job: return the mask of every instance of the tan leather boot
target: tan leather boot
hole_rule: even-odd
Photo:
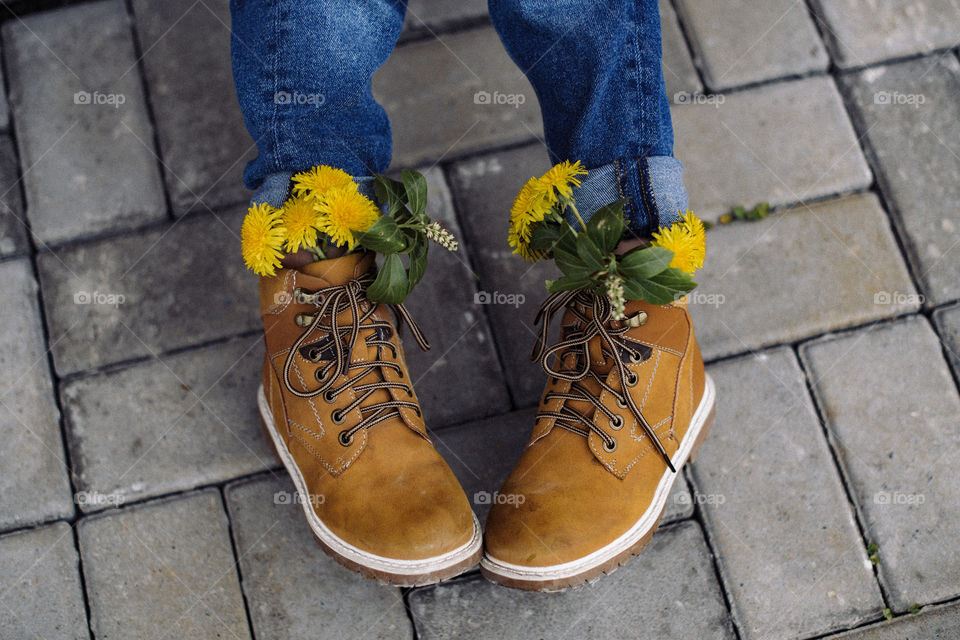
[[[691,457],[705,437],[713,419],[714,385],[705,372],[684,300],[664,307],[635,301],[627,303],[625,322],[611,321],[609,301],[587,292],[577,291],[551,295],[540,310],[541,332],[535,355],[551,377],[544,392],[530,442],[502,489],[487,518],[482,573],[496,583],[529,590],[553,591],[583,584],[615,569],[644,548],[655,531],[680,468]],[[560,342],[547,350],[547,328],[554,313],[565,308]]]
[[[477,564],[481,551],[481,530],[461,486],[428,437],[395,326],[388,310],[367,300],[363,292],[373,278],[374,254],[352,254],[311,264],[300,270],[287,269],[260,280],[261,310],[265,331],[266,355],[258,401],[263,424],[277,454],[294,481],[309,525],[322,547],[341,564],[368,577],[403,586],[429,584],[461,573]],[[422,347],[426,343],[402,305],[394,310],[407,321]]]

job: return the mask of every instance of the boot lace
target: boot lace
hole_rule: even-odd
[[[315,305],[314,313],[301,313],[296,316],[297,325],[306,328],[290,349],[283,368],[283,383],[289,393],[300,398],[311,398],[322,395],[325,402],[333,403],[340,394],[352,389],[356,396],[350,404],[334,411],[330,417],[336,425],[342,424],[349,412],[358,407],[363,417],[357,424],[340,432],[338,439],[342,446],[351,446],[355,433],[389,419],[402,416],[400,409],[407,408],[422,416],[417,402],[393,399],[369,404],[368,400],[377,390],[402,389],[410,399],[414,397],[410,382],[389,382],[380,372],[382,368],[391,368],[402,378],[406,377],[403,367],[395,361],[383,358],[383,350],[388,348],[393,359],[397,358],[397,347],[390,341],[394,325],[375,316],[379,304],[368,301],[364,292],[374,279],[368,274],[343,284],[309,290],[298,287],[293,291],[296,303]],[[309,362],[320,364],[313,374],[320,386],[306,390],[297,389],[290,380],[295,356],[299,352]],[[403,304],[389,305],[399,318],[407,324],[421,348],[426,351],[431,346]],[[352,362],[350,356],[362,333],[367,346],[376,347],[377,359]],[[325,336],[321,341],[303,346],[311,335]],[[346,310],[350,311],[349,320],[343,324],[339,317]]]
[[[643,360],[643,354],[623,336],[634,326],[629,322],[612,321],[612,308],[607,298],[584,290],[574,290],[552,293],[541,305],[536,320],[540,327],[531,359],[539,362],[542,369],[552,378],[571,382],[568,392],[550,392],[545,396],[545,400],[560,399],[564,400],[559,411],[539,411],[536,418],[553,418],[555,425],[587,437],[591,431],[602,439],[604,451],[611,452],[617,448],[617,440],[596,424],[596,418],[605,415],[611,428],[617,430],[623,427],[623,419],[602,403],[599,394],[588,389],[583,382],[589,378],[614,397],[619,407],[629,409],[671,471],[676,470],[669,456],[627,389],[638,384],[638,375],[625,367],[624,356],[634,363]],[[620,383],[619,390],[606,382],[606,375],[599,375],[592,363],[589,346],[594,339],[599,339],[602,357],[612,362]],[[571,312],[575,320],[563,326],[563,334],[557,343],[548,347],[549,326],[556,313],[565,308]],[[592,419],[567,405],[567,401],[587,402],[596,408]],[[576,356],[574,369],[559,368],[571,352]],[[581,307],[591,309],[590,313],[581,312]]]

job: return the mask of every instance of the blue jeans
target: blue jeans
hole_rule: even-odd
[[[656,0],[488,0],[491,19],[510,56],[530,80],[540,103],[550,161],[579,160],[591,171],[575,194],[580,211],[587,216],[601,206],[624,197],[631,230],[641,237],[677,219],[687,205],[680,162],[672,157],[672,125],[662,72],[659,14]],[[402,29],[406,0],[231,0],[233,70],[238,96],[248,130],[257,143],[259,155],[245,168],[245,186],[258,191],[253,200],[279,206],[286,197],[291,174],[321,164],[338,167],[355,176],[364,191],[370,193],[370,175],[386,171],[391,159],[391,131],[387,114],[371,95],[371,76],[390,54]]]

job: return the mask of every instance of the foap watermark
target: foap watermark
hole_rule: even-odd
[[[689,104],[713,105],[714,107],[718,107],[724,103],[726,98],[721,94],[711,94],[693,93],[685,91],[679,91],[674,94],[673,99],[674,104],[680,105]]]
[[[713,306],[715,309],[724,304],[726,299],[724,294],[720,293],[707,293],[695,290],[688,293],[679,295],[678,299],[686,297],[688,305],[694,305]]]
[[[695,492],[693,493],[682,493],[677,495],[675,499],[676,503],[682,505],[690,505],[688,504],[702,505],[706,504],[711,505],[725,505],[726,499],[724,494],[707,494]]]
[[[274,304],[280,306],[285,306],[289,304],[293,301],[293,297],[291,293],[287,291],[282,291],[274,294]]]
[[[74,303],[78,305],[98,305],[118,307],[125,302],[125,295],[117,293],[109,293],[97,291],[90,292],[83,290],[74,292],[73,297]]]
[[[479,291],[474,294],[474,303],[488,305],[488,304],[509,305],[517,308],[525,303],[525,295],[521,293],[505,293],[497,291],[490,292],[486,291]]]
[[[325,104],[326,100],[324,93],[314,92],[286,91],[277,91],[274,96],[274,103],[278,105],[294,105],[313,106],[317,107]]]
[[[907,293],[895,291],[891,292],[885,291],[879,291],[874,294],[874,305],[922,305],[925,300],[924,295],[916,293]]]
[[[304,504],[305,500],[300,493],[296,491],[292,493],[284,490],[281,490],[274,493],[273,502],[275,505],[298,504],[296,505]],[[325,503],[325,496],[322,494],[308,494],[307,502],[312,505],[317,506]]]
[[[506,105],[518,108],[526,102],[526,97],[523,93],[511,94],[506,94],[498,91],[490,92],[481,90],[474,93],[474,103],[480,105]]]
[[[879,105],[893,105],[902,106],[900,105],[912,106],[917,109],[926,102],[926,98],[925,94],[913,94],[901,93],[897,91],[879,91],[874,93],[874,104]]]
[[[525,503],[525,497],[523,494],[501,493],[497,491],[492,493],[487,491],[479,491],[474,494],[474,503],[477,505],[492,504],[503,504],[512,505],[516,508]]]
[[[80,491],[74,494],[74,500],[77,505],[81,507],[117,507],[122,505],[126,500],[126,495],[114,493],[110,494],[106,494],[96,491]]]
[[[126,98],[125,94],[119,93],[105,93],[98,91],[89,92],[81,90],[73,94],[73,102],[77,105],[97,105],[110,106],[117,108],[126,103]]]
[[[874,494],[873,499],[874,503],[880,505],[921,505],[925,503],[925,494],[917,493],[910,493],[899,491],[880,491]]]

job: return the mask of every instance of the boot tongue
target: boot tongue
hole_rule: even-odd
[[[328,285],[341,285],[367,272],[373,265],[375,258],[375,253],[363,252],[365,253],[352,253],[339,257],[322,260],[304,265],[298,270],[306,275],[323,280]]]

